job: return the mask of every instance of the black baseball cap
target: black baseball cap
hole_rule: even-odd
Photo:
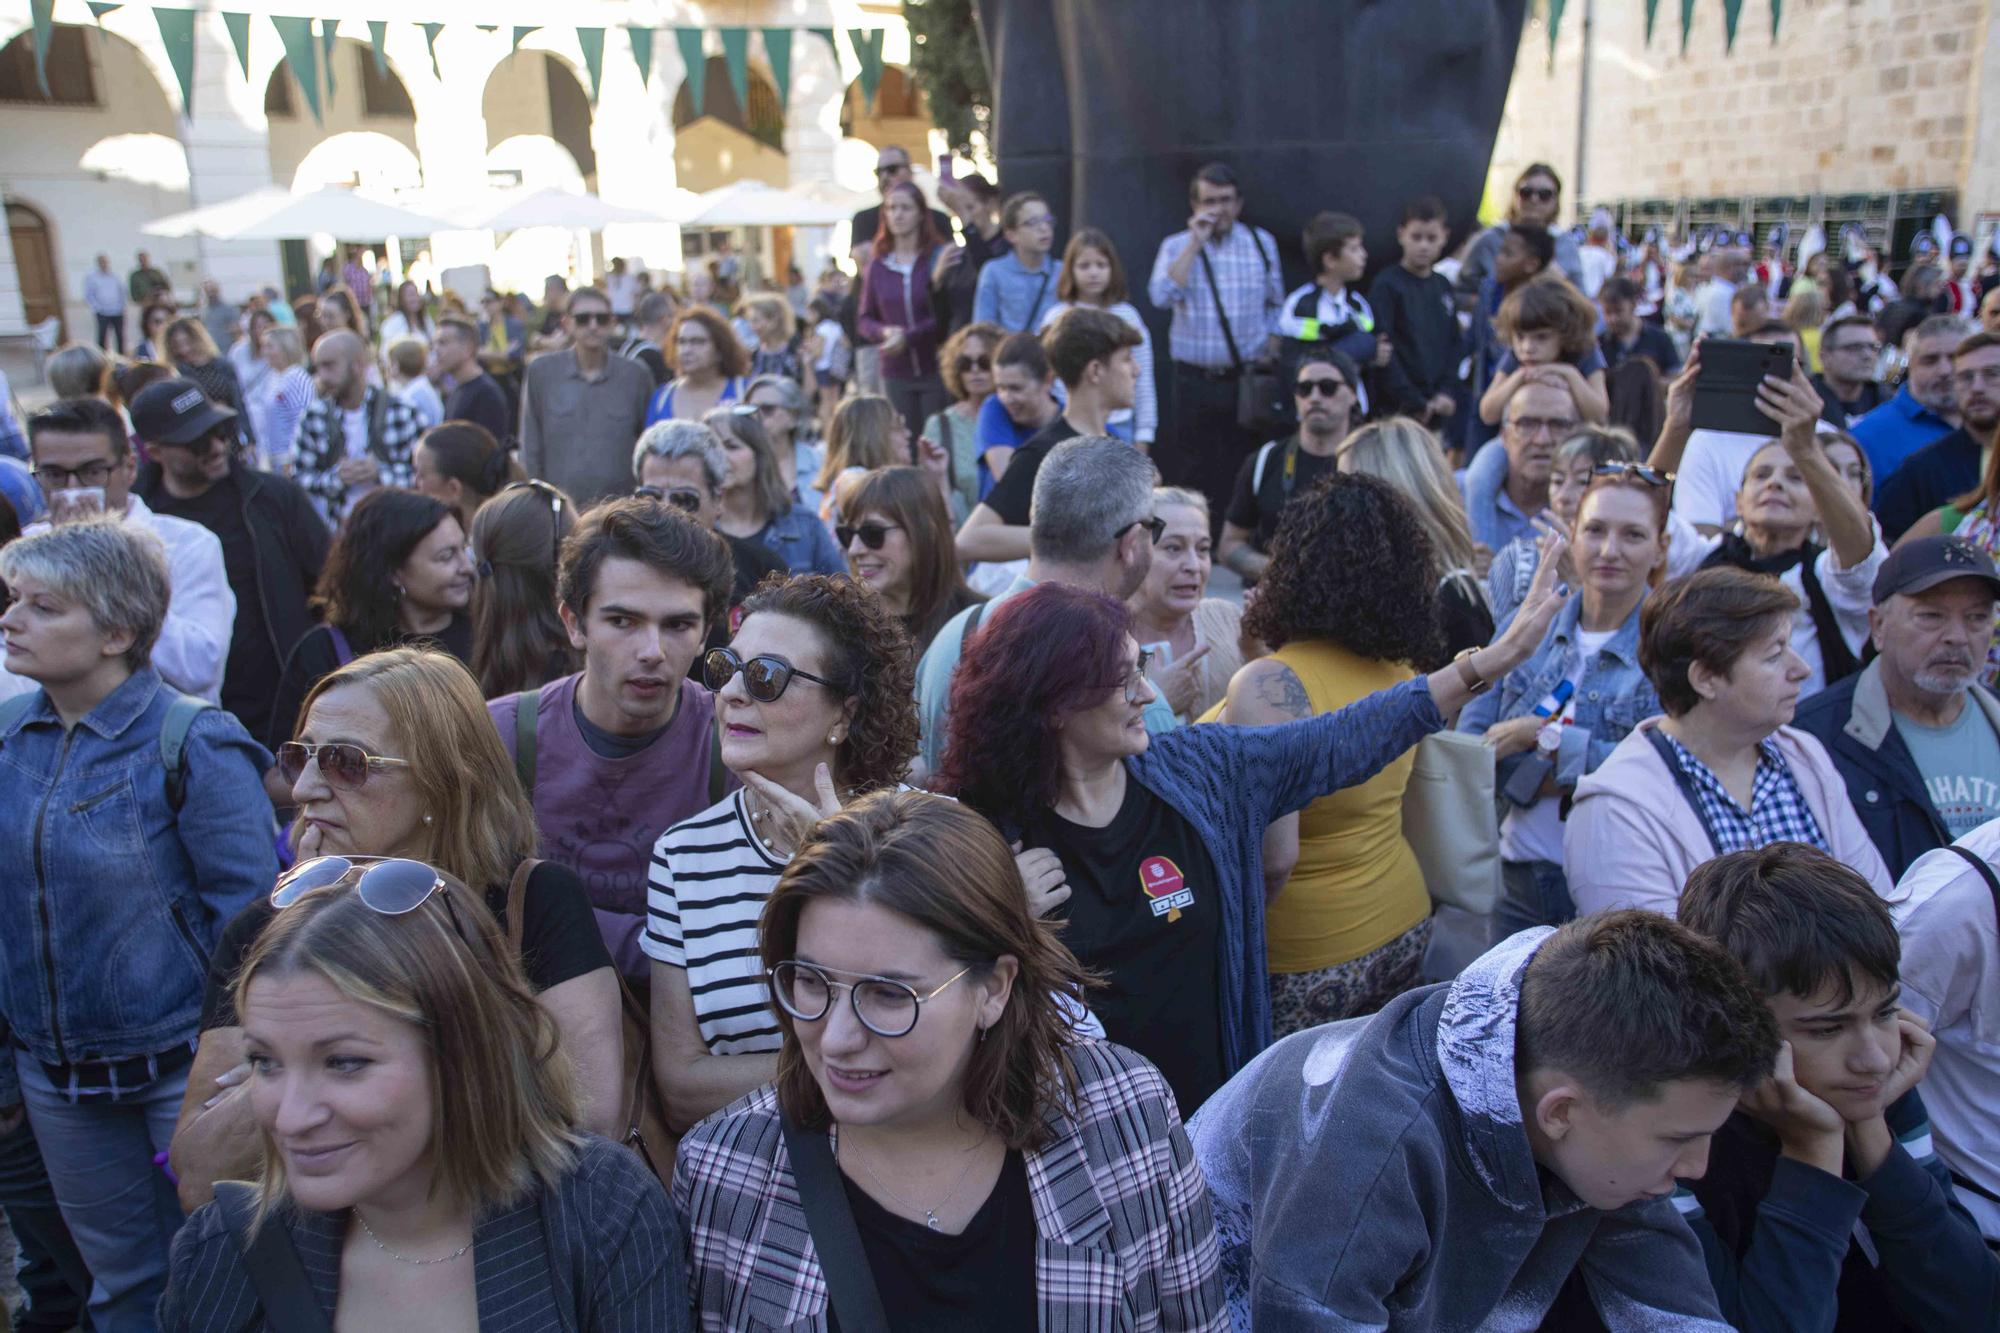
[[[1984,580],[1996,596],[2000,598],[2000,573],[1987,553],[1970,542],[1954,536],[1936,535],[1909,541],[1892,552],[1879,569],[1873,588],[1873,603],[1879,606],[1893,596],[1918,594],[1951,579],[1970,577]]]
[[[140,391],[129,405],[135,433],[148,444],[186,446],[205,438],[219,426],[235,419],[236,412],[211,401],[198,383],[186,378],[175,378],[155,382]]]

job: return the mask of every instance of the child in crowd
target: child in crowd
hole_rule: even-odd
[[[1693,871],[1679,900],[1679,921],[1718,942],[1748,969],[1784,1039],[1774,1072],[1716,1134],[1707,1173],[1675,1198],[1699,1236],[1725,1316],[1747,1333],[1775,1330],[1991,1329],[2000,1325],[2000,1264],[1956,1199],[1950,1177],[1936,1156],[1918,1084],[1928,1069],[1935,1041],[1915,1015],[1900,1006],[1900,941],[1888,907],[1865,880],[1838,860],[1800,843],[1778,843],[1713,859]]]
[[[1366,271],[1367,258],[1361,222],[1346,213],[1322,212],[1312,219],[1302,233],[1302,244],[1314,281],[1289,293],[1280,311],[1275,329],[1282,341],[1280,374],[1291,376],[1299,355],[1309,345],[1322,345],[1347,354],[1360,367],[1381,365],[1381,355],[1391,350],[1388,344],[1377,341],[1374,310],[1359,291],[1350,289]],[[1362,412],[1368,411],[1368,397],[1363,386],[1356,386]]]
[[[1049,306],[1057,299],[1054,283],[1057,267],[1051,257],[1055,225],[1048,203],[1038,194],[1023,191],[1008,198],[1002,208],[1002,230],[1011,251],[987,262],[981,269],[974,299],[974,321],[992,322],[1011,332],[1034,332],[1040,328]]]
[[[1463,341],[1451,284],[1433,270],[1450,237],[1444,204],[1434,196],[1424,196],[1406,203],[1397,233],[1400,261],[1377,275],[1368,292],[1375,313],[1377,337],[1390,348],[1390,356],[1379,377],[1381,410],[1413,417],[1438,430],[1457,411],[1455,388]]]
[[[1600,425],[1607,420],[1609,406],[1604,359],[1595,339],[1597,311],[1588,299],[1566,282],[1528,283],[1504,299],[1495,318],[1495,334],[1508,348],[1495,365],[1493,378],[1481,395],[1478,415],[1487,426],[1497,426],[1513,393],[1529,379],[1557,383],[1569,391],[1583,420]]]
[[[1083,228],[1074,235],[1065,250],[1057,285],[1058,303],[1049,308],[1038,329],[1045,332],[1073,305],[1091,306],[1109,311],[1131,325],[1141,336],[1132,358],[1138,375],[1134,406],[1114,412],[1109,423],[1110,434],[1132,441],[1148,452],[1157,433],[1158,407],[1151,339],[1139,311],[1129,302],[1125,271],[1109,236],[1097,228]]]
[[[808,307],[818,351],[810,364],[818,393],[818,405],[823,425],[829,420],[844,391],[852,363],[852,351],[838,317],[840,298],[823,291],[812,299]]]
[[[425,374],[428,356],[426,343],[414,338],[403,338],[391,344],[386,355],[389,372],[389,389],[394,396],[410,406],[417,416],[423,429],[427,430],[443,421],[444,411],[441,395]]]
[[[1324,1025],[1281,1039],[1214,1093],[1189,1128],[1215,1206],[1226,1287],[1237,1329],[1533,1329],[1559,1300],[1587,1300],[1612,1333],[1725,1331],[1698,1248],[1670,1201],[1676,1180],[1701,1174],[1711,1136],[1770,1074],[1779,1048],[1776,1027],[1741,966],[1713,942],[1655,913],[1622,910],[1513,936],[1477,960],[1453,982],[1402,994],[1371,1018]]]

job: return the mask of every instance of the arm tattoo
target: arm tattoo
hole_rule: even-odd
[[[1315,713],[1305,688],[1293,670],[1281,664],[1273,664],[1275,669],[1261,673],[1256,686],[1258,701],[1267,707],[1297,719],[1311,718]]]

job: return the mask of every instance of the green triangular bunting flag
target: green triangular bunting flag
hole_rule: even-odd
[[[790,62],[793,29],[788,28],[767,28],[761,29],[767,61],[772,71],[781,110],[788,105],[789,95]]]
[[[182,116],[192,119],[192,101],[195,11],[183,9],[155,8],[153,12],[170,64],[173,69],[183,97]]]
[[[518,52],[524,38],[531,33],[538,30],[539,25],[517,25],[512,30],[512,51]]]
[[[1777,38],[1782,12],[1782,0],[1770,0],[1771,24],[1771,36],[1774,43]]]
[[[721,27],[720,34],[727,74],[738,105],[747,115],[748,99],[748,29],[743,27]]]
[[[653,51],[654,33],[652,29],[635,25],[626,27],[631,51],[640,73],[643,87],[649,87],[650,75],[653,62]]]
[[[245,79],[249,79],[249,56],[250,14],[225,12],[221,16]]]
[[[590,101],[595,106],[599,97],[602,73],[605,29],[601,27],[578,27],[575,32],[582,51],[590,83]]]
[[[1547,19],[1549,50],[1549,66],[1553,70],[1560,26],[1567,0],[1547,0]]]
[[[108,3],[103,0],[87,0],[87,7],[90,11],[94,19],[101,21],[104,15],[110,12],[122,7],[122,0],[118,3]]]
[[[1685,56],[1691,31],[1697,0],[1680,0],[1681,18],[1681,54]]]
[[[697,118],[703,113],[705,89],[705,57],[703,53],[703,34],[701,29],[679,27],[674,30],[676,41],[686,71],[685,78],[690,95],[693,114]]]
[[[1744,0],[1722,0],[1725,28],[1725,53],[1733,53],[1733,46],[1738,31]]]
[[[479,30],[490,33],[498,31],[498,25],[481,24],[476,26]]]
[[[886,31],[879,29],[869,30],[849,29],[848,36],[860,66],[859,80],[868,111],[872,114],[883,71],[882,51]]]
[[[425,34],[427,46],[435,77],[441,80],[442,77],[435,48],[437,39],[444,25],[440,23],[425,23],[420,25]]]
[[[274,16],[270,18],[285,50],[286,59],[316,122],[323,122],[318,70],[318,50],[312,31],[313,20],[309,18]]]
[[[1654,30],[1659,0],[1645,0],[1645,45],[1650,46]]]
[[[385,21],[368,21],[372,54],[377,73],[386,77],[388,73],[385,50],[386,29],[388,25]]]
[[[33,32],[33,53],[37,79],[43,93],[46,97],[49,93],[46,77],[46,60],[52,33],[52,20],[53,0],[30,0],[31,21]]]
[[[319,36],[327,99],[330,105],[336,90],[335,68],[333,56],[337,39],[337,19],[320,19]]]

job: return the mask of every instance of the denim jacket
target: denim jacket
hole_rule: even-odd
[[[1639,721],[1663,712],[1658,696],[1638,662],[1639,610],[1637,606],[1576,682],[1574,721],[1563,728],[1555,776],[1558,785],[1569,788],[1599,765]],[[1533,656],[1464,708],[1457,729],[1481,735],[1499,722],[1530,714],[1566,676],[1575,653],[1582,603],[1580,594],[1562,608]],[[1503,788],[1517,766],[1533,754],[1533,749],[1499,760],[1497,782]]]
[[[846,573],[845,560],[832,534],[816,512],[802,503],[785,513],[775,515],[758,535],[758,539],[783,559],[794,574],[816,573],[837,575]]]
[[[184,746],[185,799],[177,813],[168,800],[158,738],[173,694],[150,666],[136,672],[66,732],[45,691],[0,736],[0,913],[0,1014],[15,1044],[49,1065],[161,1052],[196,1035],[208,959],[226,921],[272,884],[277,872],[270,807],[261,779],[273,759],[227,711],[208,709],[195,719]],[[18,1100],[11,1059],[0,1060],[0,1105]]]

